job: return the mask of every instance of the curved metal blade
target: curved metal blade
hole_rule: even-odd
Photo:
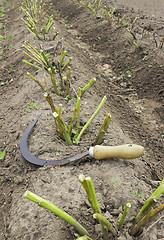
[[[79,160],[79,159],[83,158],[83,157],[88,155],[89,153],[88,151],[78,154],[74,156],[69,157],[58,160],[46,160],[38,158],[31,154],[28,147],[28,139],[30,135],[31,131],[32,133],[33,128],[37,122],[40,117],[42,113],[37,116],[37,117],[28,127],[24,133],[21,139],[20,144],[20,149],[21,153],[25,160],[26,160],[31,163],[39,166],[50,165],[65,165],[73,161]]]

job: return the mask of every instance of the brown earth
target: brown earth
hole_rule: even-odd
[[[162,13],[164,1],[158,1],[159,6],[152,1],[106,1],[102,1],[108,7],[117,7],[111,25],[103,18],[96,18],[89,10],[84,8],[75,0],[59,1],[47,1],[48,14],[54,14],[55,22],[55,30],[59,31],[59,35],[55,41],[40,42],[30,34],[20,18],[24,16],[20,9],[21,1],[3,1],[0,7],[5,7],[4,15],[1,24],[1,35],[6,37],[1,42],[0,103],[1,107],[0,122],[0,151],[6,149],[6,156],[1,162],[0,170],[1,189],[0,202],[0,224],[1,228],[0,239],[49,240],[76,239],[75,230],[62,220],[45,210],[40,208],[22,196],[27,189],[49,200],[70,214],[84,226],[94,240],[102,239],[98,222],[92,218],[93,213],[87,201],[81,185],[77,180],[80,173],[92,177],[100,203],[103,214],[112,222],[116,222],[126,203],[131,201],[132,207],[123,230],[114,238],[109,233],[110,239],[138,239],[129,235],[128,230],[132,225],[134,218],[144,203],[157,187],[164,176],[163,163],[164,151],[163,147],[164,129],[164,100],[164,48],[159,48],[160,42],[164,36],[164,19]],[[81,104],[81,127],[85,124],[100,102],[103,96],[107,95],[107,100],[101,111],[87,130],[78,146],[74,145],[69,147],[60,139],[50,110],[39,87],[26,76],[27,71],[43,80],[42,73],[22,63],[22,59],[26,59],[23,53],[22,45],[26,40],[37,47],[41,44],[44,50],[54,46],[62,39],[68,55],[73,58],[71,65],[72,73],[71,77],[72,85],[76,92],[92,78],[96,77],[96,82],[83,96]],[[89,158],[61,167],[43,167],[39,168],[26,162],[21,156],[19,148],[20,140],[26,128],[39,113],[44,112],[30,137],[29,146],[32,153],[37,156],[48,160],[60,158],[78,153],[92,145],[108,110],[113,118],[104,138],[103,145],[116,145],[126,143],[133,143],[140,144],[145,147],[145,153],[143,157],[131,160],[114,159],[98,161]],[[139,238],[146,240],[164,239],[164,225],[162,212],[148,223],[143,230],[143,235]],[[125,21],[131,23],[138,16],[138,22],[133,29],[138,38],[143,36],[143,30],[147,32],[147,37],[141,40],[136,40],[141,49],[136,47],[129,35],[126,24],[117,25],[117,14],[126,15]],[[63,118],[68,122],[72,114],[77,99],[67,101],[57,95],[55,99],[55,105],[63,104]],[[27,112],[30,103],[36,104],[38,111],[34,108]],[[104,69],[105,63],[110,68]],[[155,32],[156,40],[152,37]]]

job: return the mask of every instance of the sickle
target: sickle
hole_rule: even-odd
[[[24,159],[33,164],[41,166],[48,165],[64,165],[82,158],[87,155],[88,155],[88,151],[78,154],[74,156],[69,157],[58,160],[46,160],[38,158],[33,155],[32,154],[29,150],[28,145],[28,141],[31,131],[32,133],[33,128],[42,114],[42,113],[37,116],[37,117],[28,127],[24,133],[21,139],[20,144],[20,149],[21,153],[24,158]]]
[[[41,114],[39,114],[39,115],[29,126],[26,130],[22,137],[20,144],[20,150],[23,157],[28,161],[33,164],[41,166],[48,165],[64,165],[69,163],[73,161],[76,161],[88,155],[98,160],[103,159],[117,158],[128,159],[132,159],[140,157],[144,155],[144,147],[134,144],[125,144],[117,146],[103,146],[97,145],[88,149],[90,150],[73,156],[58,160],[44,160],[36,157],[32,155],[28,148],[28,139],[30,134],[32,130],[39,118],[40,118]]]

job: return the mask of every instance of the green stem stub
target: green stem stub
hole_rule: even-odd
[[[127,216],[127,214],[129,211],[131,207],[131,203],[127,203],[124,209],[123,213],[121,217],[118,221],[118,228],[121,229],[123,224],[124,224],[126,216]]]
[[[69,223],[74,226],[81,235],[88,235],[88,233],[86,229],[81,226],[76,220],[64,211],[55,205],[51,202],[31,192],[27,190],[24,194],[24,198],[25,197],[33,202],[38,204],[38,206],[42,207],[52,212],[56,215],[63,219]]]
[[[155,216],[160,212],[164,210],[164,203],[162,204],[156,208],[154,209],[142,218],[134,227],[130,232],[130,234],[134,236],[138,233],[141,228],[142,227],[143,227],[145,223],[153,217]]]
[[[86,177],[82,174],[80,174],[79,177],[79,181],[82,185],[84,189],[85,190],[89,201],[94,212],[94,213],[98,213],[98,214],[102,215],[99,203],[97,199],[97,198],[93,182],[91,178],[90,177]],[[109,239],[108,236],[108,230],[105,224],[100,220],[101,221],[99,221],[102,227],[103,236],[104,240],[108,240]]]
[[[112,232],[112,233],[115,237],[117,234],[117,233],[113,226],[103,215],[97,213],[93,215],[94,218],[99,220],[101,223],[105,224],[109,231]]]
[[[92,115],[85,125],[84,126],[80,132],[77,138],[78,143],[79,142],[82,135],[89,125],[98,114],[103,106],[107,99],[107,98],[108,97],[104,96],[101,102],[96,110]]]
[[[164,195],[164,178],[162,182],[160,185],[154,192],[146,202],[140,211],[136,218],[136,222],[139,222],[151,209],[152,208],[156,205],[158,200],[163,193]]]

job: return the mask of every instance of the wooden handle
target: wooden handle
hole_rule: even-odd
[[[129,144],[124,144],[126,145],[114,146],[102,146],[96,145],[93,149],[93,154],[94,158],[98,160],[101,159],[120,158],[125,159],[132,159],[140,157],[144,155],[144,147],[140,146],[141,145]]]

